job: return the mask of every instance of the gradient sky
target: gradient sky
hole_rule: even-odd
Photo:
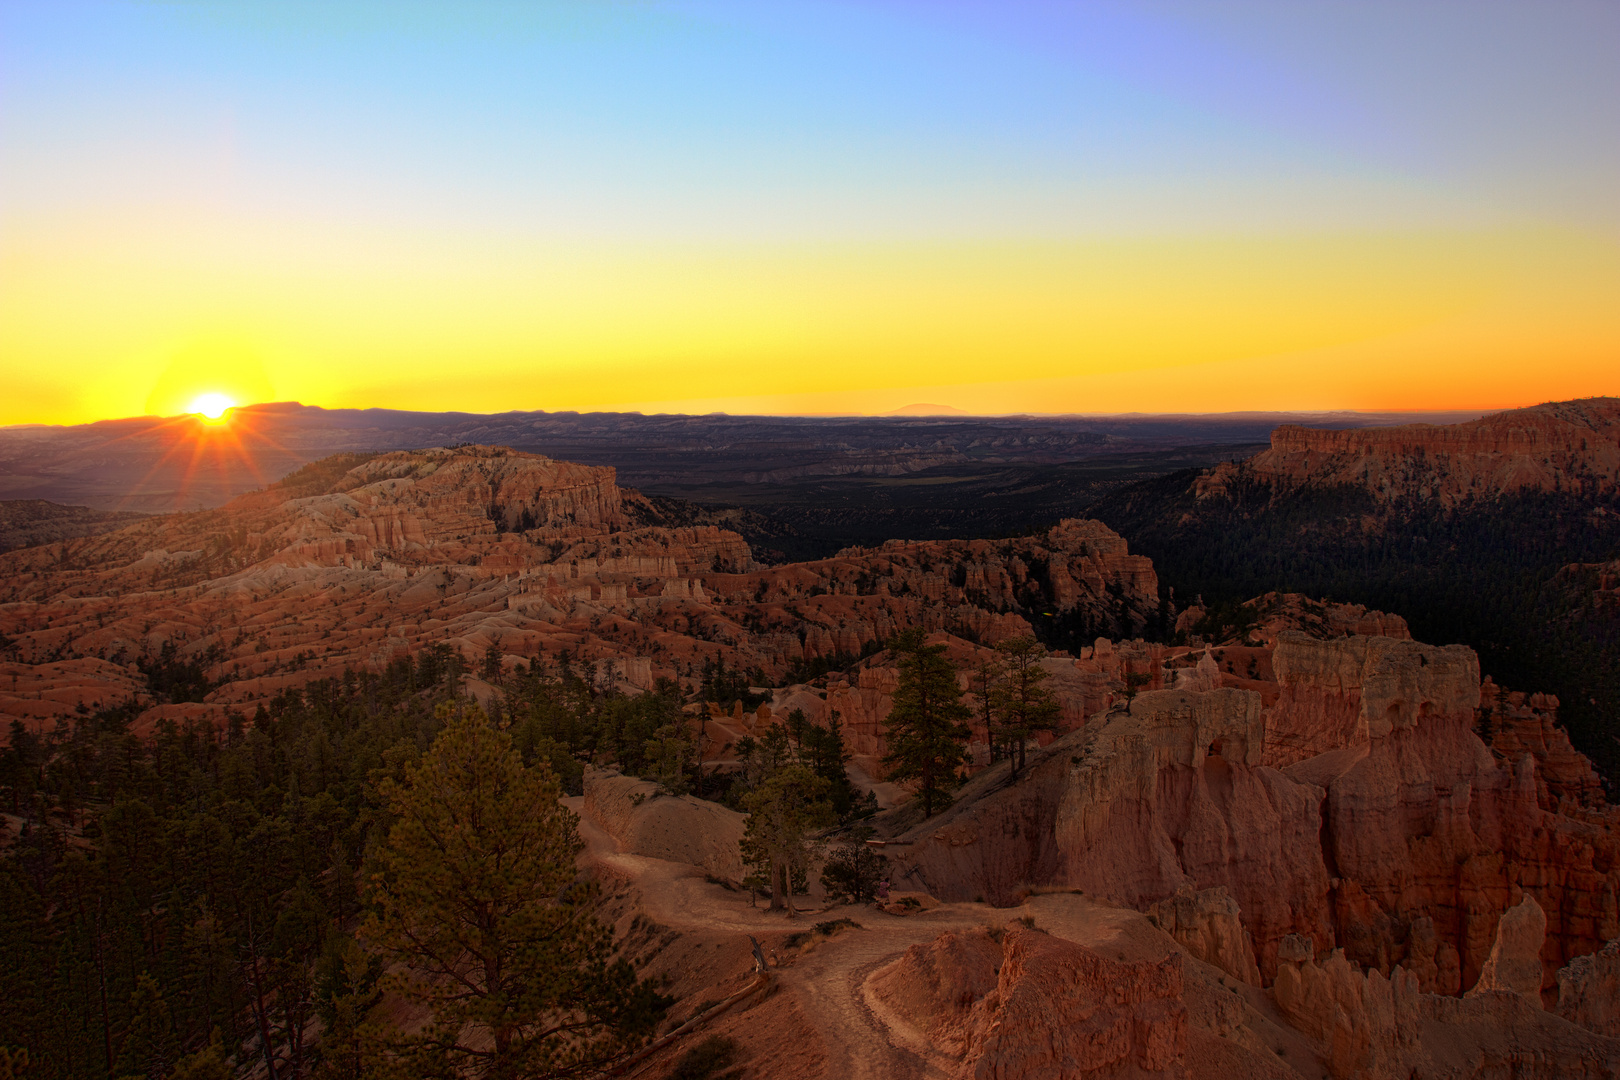
[[[179,412],[201,391],[323,405],[472,410],[637,408],[645,411],[878,412],[923,400],[981,412],[1491,408],[1620,391],[1620,5],[1612,2],[983,4],[346,3],[0,3],[0,424]]]

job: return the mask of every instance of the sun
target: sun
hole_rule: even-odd
[[[224,421],[227,414],[236,404],[232,399],[223,394],[215,392],[202,393],[194,398],[188,408],[189,412],[196,414],[208,423],[220,423]]]

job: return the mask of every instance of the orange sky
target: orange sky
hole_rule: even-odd
[[[765,18],[743,5],[647,10],[598,25],[588,6],[572,24],[468,25],[449,6],[423,5],[420,27],[324,22],[314,8],[280,21],[279,9],[106,8],[97,23],[59,21],[52,6],[22,4],[5,15],[0,220],[0,423],[63,422],[185,410],[198,395],[407,409],[881,412],[921,400],[981,413],[1491,408],[1620,391],[1620,235],[1612,193],[1614,108],[1585,100],[1608,86],[1582,26],[1486,24],[1430,77],[1392,68],[1385,25],[1211,23],[1192,6],[1157,21],[1119,13],[1077,28],[971,6],[932,19],[904,6]],[[1534,30],[1553,51],[1525,59],[1534,88],[1481,83],[1474,68]],[[1409,25],[1413,50],[1457,27]]]

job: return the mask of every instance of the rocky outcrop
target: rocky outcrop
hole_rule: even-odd
[[[1501,990],[1518,994],[1537,1008],[1542,1008],[1543,963],[1540,956],[1545,940],[1547,919],[1533,897],[1526,896],[1521,902],[1504,913],[1498,921],[1495,941],[1470,996]]]
[[[1318,601],[1297,593],[1270,592],[1245,603],[1238,608],[1245,625],[1214,628],[1213,637],[1209,633],[1209,610],[1197,603],[1178,614],[1175,626],[1177,633],[1196,638],[1206,638],[1215,644],[1240,643],[1247,639],[1255,639],[1267,645],[1275,645],[1283,631],[1296,631],[1323,639],[1361,635],[1407,639],[1411,637],[1405,619],[1395,614],[1368,609],[1364,605]]]
[[[1620,1038],[1620,941],[1611,941],[1599,952],[1575,958],[1557,973],[1558,995],[1554,1011],[1559,1016],[1586,1029],[1605,1036]]]
[[[739,849],[747,816],[706,800],[663,794],[655,783],[591,769],[584,778],[584,814],[612,837],[621,852],[697,866],[715,877],[740,882],[745,874]]]
[[[1527,754],[1534,760],[1538,802],[1545,810],[1556,810],[1566,803],[1584,807],[1599,807],[1605,802],[1602,782],[1589,760],[1572,747],[1567,731],[1559,725],[1557,696],[1504,691],[1487,678],[1482,683],[1476,730],[1500,763],[1515,763]]]
[[[1266,991],[1240,983],[1184,951],[1185,946],[1122,915],[1097,919],[1101,906],[1084,901],[1068,910],[1071,937],[1059,937],[1015,923],[1003,931],[948,932],[911,949],[867,979],[866,996],[876,1019],[907,1045],[923,1044],[945,1057],[943,1071],[958,1078],[1159,1077],[1193,1078],[1330,1076],[1344,1080],[1453,1080],[1458,1077],[1605,1077],[1620,1069],[1620,1039],[1579,1027],[1511,989],[1480,988],[1461,999],[1425,992],[1414,975],[1399,965],[1388,974],[1357,966],[1339,949],[1319,955],[1310,938],[1288,934],[1278,944],[1276,982]],[[1509,937],[1533,923],[1531,908],[1514,917]],[[1579,977],[1596,992],[1601,992],[1588,973]]]
[[[1317,964],[1309,940],[1295,936],[1284,940],[1274,987],[1276,1004],[1291,1024],[1318,1044],[1334,1077],[1402,1075],[1400,1065],[1420,1039],[1417,980],[1398,967],[1390,980],[1375,971],[1359,972],[1345,958],[1342,950],[1334,950],[1325,963]]]
[[[1223,464],[1198,481],[1199,498],[1223,493],[1240,478],[1251,478],[1280,487],[1350,485],[1366,489],[1380,499],[1418,498],[1452,505],[1464,499],[1530,490],[1551,491],[1588,487],[1594,492],[1612,490],[1620,481],[1620,398],[1591,398],[1507,411],[1462,424],[1333,430],[1284,425],[1273,431],[1270,448],[1241,463]]]
[[[1471,717],[1479,702],[1480,682],[1477,656],[1464,646],[1439,649],[1407,640],[1359,636],[1324,641],[1293,630],[1279,635],[1271,663],[1279,688],[1278,702],[1267,711],[1266,763],[1280,768],[1329,752],[1368,745],[1398,729],[1409,729],[1428,716]]]
[[[1469,650],[1376,639],[1316,640],[1284,634],[1273,660],[1281,686],[1278,704],[1267,713],[1267,756],[1278,765],[1297,757],[1287,775],[1325,787],[1324,858],[1339,881],[1333,899],[1338,943],[1352,960],[1386,973],[1408,953],[1424,955],[1409,968],[1441,980],[1423,988],[1449,990],[1450,949],[1456,950],[1461,990],[1473,987],[1489,957],[1501,916],[1528,892],[1546,914],[1548,932],[1543,954],[1543,988],[1565,959],[1598,949],[1616,923],[1615,833],[1605,817],[1548,813],[1538,795],[1536,759],[1527,752],[1511,763],[1498,761],[1474,733],[1481,693],[1476,661]],[[1432,920],[1436,944],[1431,948],[1423,918]]]
[[[996,989],[1003,958],[1003,946],[985,930],[974,932],[947,932],[930,942],[910,946],[900,958],[876,972],[867,983],[868,991],[890,1012],[947,1053],[958,1058],[967,1052],[972,1030],[973,1006]]]
[[[1192,909],[1197,893],[1223,886],[1250,940],[1261,979],[1274,978],[1282,939],[1301,934],[1321,953],[1342,948],[1347,962],[1387,978],[1401,965],[1421,991],[1454,994],[1473,988],[1489,965],[1504,914],[1528,898],[1546,916],[1546,940],[1538,946],[1539,991],[1550,996],[1558,967],[1620,934],[1620,854],[1609,810],[1577,807],[1562,813],[1538,795],[1536,758],[1527,751],[1512,763],[1500,762],[1475,734],[1482,689],[1473,652],[1386,638],[1318,638],[1287,631],[1269,659],[1277,678],[1269,705],[1260,691],[1142,691],[1124,708],[1116,704],[1042,750],[1015,784],[1001,765],[973,779],[950,810],[897,836],[888,850],[899,875],[940,896],[1011,904],[1032,887],[1073,887],[1143,910],[1154,909],[1190,952],[1246,979],[1235,937]]]
[[[1172,896],[1150,906],[1147,912],[1151,920],[1193,956],[1251,985],[1261,985],[1261,978],[1247,930],[1243,927],[1240,907],[1223,886],[1200,891],[1183,884]]]
[[[1051,1080],[1093,1077],[1184,1077],[1188,1036],[1188,1013],[1183,999],[1182,959],[1178,953],[1158,963],[1113,961],[1085,947],[1030,929],[1007,930],[997,986],[972,1007],[966,1051],[956,1080]]]
[[[1261,766],[1265,733],[1259,694],[1226,688],[1205,693],[1162,691],[1139,693],[1130,705],[1056,741],[1031,760],[1025,779],[1008,786],[1004,765],[984,772],[962,795],[956,807],[906,834],[889,850],[901,871],[938,896],[1012,903],[1027,887],[1050,884],[1072,887],[1142,909],[1188,886],[1203,890],[1223,885],[1242,912],[1261,973],[1272,970],[1277,941],[1295,931],[1332,941],[1328,878],[1320,847],[1322,790]],[[1234,968],[1245,970],[1236,941],[1229,941]]]
[[[1547,1078],[1613,1076],[1620,1067],[1620,1042],[1578,1029],[1541,1010],[1539,1003],[1508,989],[1481,989],[1462,999],[1422,992],[1417,978],[1397,965],[1387,978],[1376,969],[1360,970],[1338,949],[1319,963],[1304,938],[1289,938],[1283,943],[1273,997],[1286,1022],[1310,1038],[1335,1078],[1506,1076]],[[1528,913],[1515,921],[1534,922]]]

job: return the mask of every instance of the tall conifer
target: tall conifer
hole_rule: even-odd
[[[581,848],[574,814],[559,804],[559,785],[543,761],[526,768],[510,740],[473,705],[448,716],[448,723],[418,764],[405,766],[403,781],[386,780],[379,786],[394,822],[381,848],[370,890],[374,908],[363,937],[386,958],[402,963],[396,987],[432,1011],[433,1023],[395,1043],[405,1068],[421,1076],[471,1072],[495,1080],[573,1075],[600,1067],[648,1035],[669,1001],[637,978],[625,960],[612,961],[613,933],[593,916],[592,889],[575,881],[574,859]]]
[[[882,760],[889,768],[889,778],[898,781],[916,781],[918,794],[922,799],[926,817],[950,804],[948,790],[959,782],[961,766],[968,760],[966,745],[971,733],[966,721],[971,714],[963,702],[955,668],[947,658],[945,645],[925,645],[925,633],[919,628],[899,633],[890,645],[899,658],[899,682],[886,723],[889,751]]]

